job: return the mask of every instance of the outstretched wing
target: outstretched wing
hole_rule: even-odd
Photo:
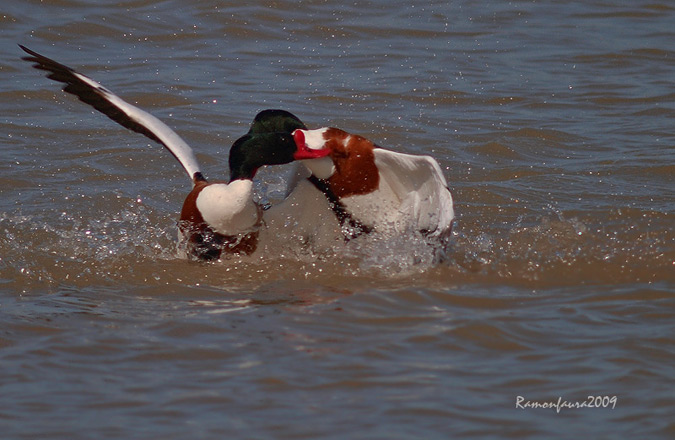
[[[375,162],[380,173],[380,178],[385,180],[401,202],[400,209],[401,213],[410,218],[417,230],[423,231],[432,236],[442,235],[450,230],[454,215],[453,201],[444,176],[437,161],[429,156],[421,156],[399,153],[379,148],[374,148]]]
[[[66,66],[39,54],[23,46],[18,45],[31,56],[23,57],[24,60],[35,63],[33,67],[50,72],[46,77],[66,84],[63,90],[78,97],[83,102],[90,105],[124,127],[142,134],[166,147],[182,165],[193,182],[204,180],[198,163],[193,151],[185,141],[164,123],[152,115],[126,102],[98,83]]]

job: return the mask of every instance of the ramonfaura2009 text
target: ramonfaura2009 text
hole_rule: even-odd
[[[586,400],[573,402],[565,400],[561,397],[558,397],[557,400],[543,401],[537,401],[527,400],[522,396],[516,396],[516,409],[555,409],[557,414],[563,409],[597,408],[608,408],[611,404],[611,409],[615,409],[618,400],[618,396],[596,396],[588,395]]]

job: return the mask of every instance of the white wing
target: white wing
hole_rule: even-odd
[[[126,102],[98,83],[66,66],[39,54],[21,45],[19,47],[32,56],[22,58],[33,63],[35,68],[50,72],[48,78],[67,84],[63,90],[77,96],[81,101],[90,105],[116,122],[129,129],[142,134],[166,147],[182,165],[193,181],[203,180],[197,160],[191,147],[170,128],[154,116]]]
[[[410,219],[411,226],[432,236],[437,236],[449,231],[454,215],[453,200],[438,162],[430,156],[418,156],[394,152],[376,147],[374,151],[376,165],[380,172],[380,178],[385,181],[400,200],[399,212],[405,217]]]

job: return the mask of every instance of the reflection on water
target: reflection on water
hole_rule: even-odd
[[[558,2],[514,3],[375,1],[360,3],[264,1],[238,6],[208,0],[186,8],[175,0],[116,3],[6,1],[1,6],[0,166],[0,417],[7,438],[430,438],[547,438],[561,436],[672,438],[674,402],[666,385],[672,380],[674,150],[673,145],[673,8],[663,1],[622,4]],[[160,147],[96,114],[21,61],[18,42],[74,67],[167,122],[194,147],[209,179],[225,178],[228,148],[260,109],[285,108],[299,115],[311,127],[336,126],[365,136],[386,148],[438,158],[456,202],[457,221],[449,249],[439,254],[414,238],[365,237],[325,249],[278,236],[255,255],[210,263],[187,262],[177,246],[177,214],[190,185],[174,159]],[[551,410],[515,408],[517,395],[532,401],[584,401],[588,395],[617,396],[616,409]],[[288,169],[272,167],[259,171],[256,190],[264,203],[280,201]]]

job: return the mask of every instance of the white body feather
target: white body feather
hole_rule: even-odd
[[[227,184],[212,184],[204,188],[197,197],[196,204],[203,218],[215,232],[225,235],[236,235],[253,231],[257,228],[260,222],[260,214],[258,205],[252,200],[253,181],[245,179],[240,179]]]

